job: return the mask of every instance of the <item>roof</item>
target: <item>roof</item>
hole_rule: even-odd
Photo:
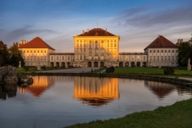
[[[148,45],[145,49],[150,48],[177,48],[177,46],[173,43],[167,39],[163,36],[162,37],[161,35],[157,37],[153,42]]]
[[[115,36],[115,35],[109,32],[108,31],[101,28],[94,28],[90,30],[82,33],[82,34],[77,35],[79,36]]]
[[[37,37],[28,42],[24,44],[19,45],[19,48],[46,48],[54,50],[56,50],[50,46],[44,41],[39,37]]]
[[[74,53],[50,53],[50,55],[74,55]]]

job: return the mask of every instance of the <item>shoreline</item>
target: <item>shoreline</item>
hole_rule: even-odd
[[[192,124],[191,120],[192,114],[191,108],[192,106],[192,98],[189,98],[191,99],[176,102],[173,104],[168,106],[160,107],[157,108],[153,110],[147,111],[136,112],[119,118],[114,118],[106,120],[100,120],[92,121],[88,123],[81,123],[68,126],[64,127],[67,128],[160,128],[164,127],[169,128],[190,128]]]
[[[149,111],[145,111],[137,112],[130,114],[127,115],[123,117],[113,119],[92,121],[88,123],[83,123],[67,126],[67,128],[85,128],[83,127],[90,128],[95,128],[99,127],[106,128],[117,128],[115,127],[123,128],[125,127],[130,128],[134,127],[135,128],[146,128],[144,127],[158,128],[170,126],[168,128],[172,128],[171,126],[172,124],[174,128],[180,128],[175,126],[174,125],[176,125],[171,123],[174,123],[170,121],[170,118],[172,118],[177,121],[175,122],[179,122],[180,121],[176,118],[178,113],[180,113],[180,110],[183,115],[180,120],[184,120],[183,119],[188,121],[187,124],[183,123],[179,124],[179,126],[183,125],[186,128],[187,128],[192,125],[190,124],[188,127],[189,120],[192,118],[189,119],[185,117],[186,114],[188,118],[189,111],[188,113],[188,107],[191,106],[192,108],[192,98],[190,98],[190,99],[182,101],[177,102],[171,105],[163,107],[159,107],[153,110]],[[117,78],[121,78],[126,79],[126,78],[130,79],[145,80],[161,82],[169,83],[180,86],[192,87],[192,79],[182,79],[177,76],[155,75],[134,74],[118,74],[110,73],[112,74],[88,73],[50,73],[34,72],[32,73],[23,73],[28,75],[37,76],[70,76],[91,77],[100,77]],[[165,121],[167,125],[164,125],[159,124],[159,125],[156,126],[149,124],[155,122],[156,124],[160,123],[158,122],[162,120],[164,121],[163,124]],[[191,118],[192,116],[192,110],[190,114]],[[189,104],[189,106],[185,106],[185,104]],[[175,115],[172,117],[168,117],[171,115]],[[168,121],[164,120],[164,119],[168,118]],[[186,78],[188,77],[183,77]],[[148,116],[151,115],[153,116]],[[161,115],[160,117],[158,116]]]
[[[106,74],[92,73],[46,73],[40,72],[37,72],[33,73],[21,73],[24,74],[35,76],[41,76],[39,75],[44,76],[71,76],[94,77],[102,77],[119,78],[126,78],[130,79],[145,80],[161,82],[171,83],[172,84],[179,85],[183,85],[188,87],[192,87],[192,80],[182,79],[177,76],[173,76],[169,75],[171,76],[161,75],[152,75],[136,74],[108,74],[104,73]]]

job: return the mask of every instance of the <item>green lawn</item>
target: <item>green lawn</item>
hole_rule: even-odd
[[[118,74],[137,74],[152,75],[163,75],[164,73],[163,68],[158,68],[142,67],[118,67],[120,68],[115,68],[115,72],[113,73]],[[174,71],[174,75],[183,76],[192,76],[192,71],[187,71],[186,69],[182,69],[176,68]]]
[[[32,69],[28,69],[28,70],[24,68],[20,67],[22,68],[17,68],[16,71],[18,74],[28,73],[32,73],[36,71],[37,70]]]
[[[100,121],[92,122],[85,124],[79,124],[72,126],[68,127],[71,128],[191,128],[192,126],[192,99],[189,100],[178,102],[173,105],[166,107],[161,107],[153,111],[147,111],[136,113],[131,114],[122,118],[106,120],[107,121]]]
[[[120,68],[116,68],[115,71],[116,74],[141,74],[156,75],[163,75],[163,69],[157,68],[142,67],[124,67],[126,68],[122,67],[118,67]]]
[[[176,75],[185,76],[192,76],[192,71],[188,71],[183,69],[176,69],[174,74]]]

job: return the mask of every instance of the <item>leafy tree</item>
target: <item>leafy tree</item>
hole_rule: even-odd
[[[178,60],[179,66],[186,67],[188,62],[188,58],[192,58],[191,54],[192,56],[192,46],[190,42],[190,41],[186,42],[183,42],[179,44],[178,45]]]
[[[9,60],[9,64],[14,66],[17,67],[18,67],[20,62],[21,62],[21,66],[24,66],[24,60],[22,56],[20,50],[19,52],[18,44],[17,43],[13,43],[13,45],[9,48],[10,56]]]
[[[6,44],[3,43],[3,41],[0,41],[0,66],[3,66],[8,64],[9,56],[9,55]]]

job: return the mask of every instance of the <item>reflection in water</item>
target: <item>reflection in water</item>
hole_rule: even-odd
[[[177,101],[179,101],[190,98],[192,97],[192,89],[190,88],[165,83],[137,80],[110,78],[84,77],[57,76],[33,76],[34,83],[30,86],[25,88],[21,88],[16,86],[8,85],[4,86],[0,86],[0,98],[5,99],[9,97],[15,97],[6,101],[0,100],[0,121],[1,127],[6,128],[34,128],[43,128],[64,127],[73,124],[87,122],[97,120],[103,120],[125,116],[127,114],[140,111],[147,110],[151,110],[161,106],[171,105]],[[16,91],[18,92],[16,97]],[[119,102],[113,102],[116,100]]]
[[[162,99],[163,98],[175,90],[173,89],[176,89],[176,86],[173,85],[168,83],[163,83],[152,81],[145,81],[145,86],[150,89],[153,93],[154,94],[157,96],[158,96],[158,98]]]
[[[116,78],[102,78],[84,77],[75,77],[74,82],[74,96],[75,98],[80,100],[84,102],[83,103],[94,106],[98,106],[103,105],[111,101],[119,98],[119,92],[118,79]]]
[[[17,96],[16,95],[17,89],[17,85],[0,85],[0,99],[2,99],[6,100],[8,98]]]
[[[42,95],[45,90],[46,90],[54,84],[54,81],[47,76],[34,76],[33,79],[33,84],[26,88],[18,88],[18,91],[20,94],[24,94],[26,91],[31,93],[33,96],[38,97]]]

